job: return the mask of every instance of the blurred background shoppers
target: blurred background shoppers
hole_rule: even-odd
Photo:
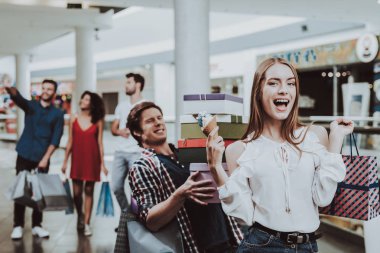
[[[51,155],[59,145],[63,130],[63,122],[64,124],[63,112],[53,106],[52,102],[56,94],[57,88],[57,83],[53,80],[49,80],[45,79],[42,83],[42,93],[39,101],[31,101],[26,99],[20,94],[16,88],[12,87],[6,87],[7,92],[9,93],[12,99],[25,113],[25,126],[16,147],[17,153],[16,170],[17,175],[21,170],[30,170],[38,169],[40,173],[48,173]],[[25,206],[15,203],[14,206],[14,226],[11,237],[14,241],[22,238],[25,219]],[[46,238],[50,235],[48,231],[42,228],[42,222],[43,216],[41,211],[34,209],[32,216],[32,234],[41,237]]]
[[[118,104],[115,110],[115,119],[112,124],[111,131],[114,136],[117,136],[112,172],[112,189],[115,195],[121,210],[126,210],[128,207],[128,203],[125,188],[125,180],[128,174],[129,168],[131,167],[135,160],[139,158],[141,154],[141,149],[130,133],[130,131],[127,127],[127,118],[130,111],[136,103],[144,101],[141,93],[144,88],[145,81],[144,77],[139,74],[131,73],[126,74],[125,93],[129,98],[129,101],[124,101]]]
[[[103,136],[104,117],[105,113],[103,100],[98,94],[86,91],[81,96],[79,106],[80,110],[78,114],[72,116],[70,120],[69,139],[68,139],[62,171],[65,175],[67,168],[68,160],[71,154],[71,164],[70,177],[73,181],[73,185],[74,203],[78,214],[77,229],[81,232],[84,228],[84,234],[87,236],[93,235],[90,226],[90,221],[93,205],[94,183],[100,181],[100,173],[102,172],[107,175],[108,171],[105,166],[104,161]],[[85,192],[84,215],[82,209],[83,201],[83,187]]]

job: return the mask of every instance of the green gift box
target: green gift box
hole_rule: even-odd
[[[219,129],[219,133],[218,131],[219,136],[221,136],[225,139],[229,139],[236,140],[241,139],[245,132],[246,132],[248,124],[232,123],[218,123]],[[185,123],[181,124],[181,138],[184,139],[188,139],[205,138],[205,135],[197,123]]]

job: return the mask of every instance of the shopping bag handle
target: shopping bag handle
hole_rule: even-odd
[[[352,132],[349,137],[350,137],[350,155],[351,161],[353,156],[352,147],[352,139],[353,139],[357,155],[358,156],[359,156],[359,152],[357,146],[355,135]],[[342,154],[343,147],[342,145],[340,153]]]
[[[356,141],[355,136],[352,132],[350,135],[350,152],[351,160],[353,155],[352,152],[352,139],[353,139],[357,155],[359,156],[359,152],[358,150]]]

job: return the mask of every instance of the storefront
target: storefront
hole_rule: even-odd
[[[380,58],[378,38],[371,34],[366,34],[358,39],[306,48],[263,55],[258,56],[257,63],[268,57],[279,57],[284,58],[291,62],[298,70],[300,79],[300,116],[306,116],[319,115],[323,116],[338,115],[372,116],[374,112],[380,110],[379,101],[375,95],[375,80],[377,79],[375,71],[376,61],[380,61]],[[364,106],[368,107],[363,115],[359,112],[355,111],[345,112],[344,105],[344,99],[350,99],[343,95],[343,85],[349,83],[368,83],[367,89],[369,92],[369,105],[350,103],[350,107],[360,106]],[[352,99],[358,102],[362,102],[357,96]]]

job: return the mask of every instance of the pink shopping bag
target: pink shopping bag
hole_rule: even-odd
[[[329,206],[325,207],[319,209],[320,214],[332,215],[342,217],[363,220],[370,220],[380,215],[380,202],[379,183],[377,167],[377,158],[373,156],[360,156],[359,154],[355,156],[352,155],[352,145],[351,147],[351,155],[343,155],[342,157],[347,169],[346,176],[343,182],[339,183],[337,189],[336,193],[332,202]],[[352,135],[355,145],[358,154],[358,151],[354,135]],[[350,137],[350,145],[351,143],[351,135]]]

